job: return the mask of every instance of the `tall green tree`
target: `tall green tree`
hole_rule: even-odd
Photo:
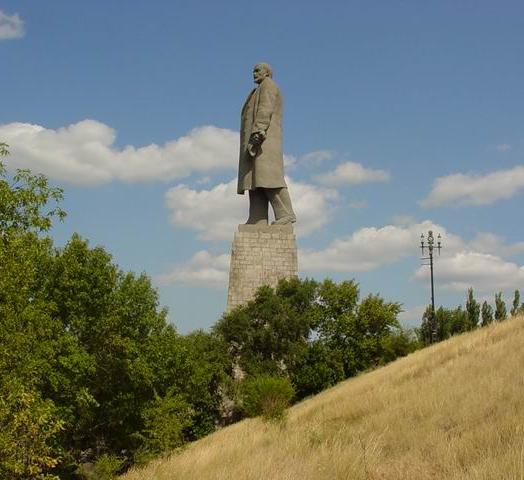
[[[478,326],[480,318],[480,313],[481,307],[479,303],[475,300],[473,292],[473,288],[469,288],[467,294],[466,308],[467,316],[467,329],[470,330],[474,329]]]
[[[482,321],[481,325],[484,326],[488,325],[492,323],[494,318],[493,313],[493,308],[486,302],[488,301],[484,301],[482,305]]]
[[[12,391],[12,385],[23,385],[23,392],[17,396],[10,395],[0,406],[0,477],[15,478],[18,458],[30,458],[34,477],[24,473],[29,480],[57,474],[63,480],[72,478],[81,458],[93,461],[114,454],[129,462],[140,453],[158,453],[165,448],[196,438],[210,432],[220,418],[221,384],[224,380],[227,352],[217,339],[201,332],[184,338],[167,322],[165,309],[160,308],[157,294],[148,277],[121,271],[102,247],[91,248],[86,240],[75,234],[63,248],[56,249],[45,234],[54,218],[62,219],[65,215],[59,205],[63,191],[49,185],[47,179],[21,170],[10,177],[0,163],[0,391]],[[25,431],[30,432],[36,442],[20,442]],[[0,145],[0,154],[6,153],[6,145]]]
[[[502,297],[502,292],[499,292],[495,294],[495,314],[494,316],[496,321],[502,321],[506,319],[507,315],[506,305]]]
[[[40,295],[45,274],[51,258],[51,241],[38,235],[48,230],[54,217],[63,218],[65,214],[58,205],[62,197],[62,190],[49,186],[46,177],[32,175],[27,170],[18,170],[12,177],[8,176],[4,164],[0,162],[0,408],[0,470],[2,478],[27,479],[55,478],[53,473],[61,458],[59,439],[64,426],[59,410],[53,401],[40,391],[42,376],[52,377],[50,366],[61,353],[68,350],[67,342],[61,335],[57,335],[57,326],[52,317],[52,305],[46,305]],[[2,143],[0,147],[0,156],[6,156],[8,152],[7,145]]]
[[[512,304],[511,315],[514,316],[518,314],[521,311],[522,307],[520,301],[520,293],[518,289],[517,288],[514,292],[514,296]]]

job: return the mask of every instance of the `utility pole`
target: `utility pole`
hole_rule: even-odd
[[[434,269],[433,258],[434,250],[435,248],[440,256],[441,244],[441,237],[438,233],[437,239],[437,243],[435,246],[433,231],[429,229],[427,236],[427,245],[425,242],[424,234],[421,234],[421,243],[420,245],[422,253],[421,261],[429,261],[429,263],[423,263],[422,265],[430,265],[431,289],[431,310],[430,333],[430,343],[433,343],[437,341],[437,327],[435,311],[434,279]],[[428,252],[429,257],[424,257],[426,248]]]

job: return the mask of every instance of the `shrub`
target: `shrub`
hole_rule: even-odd
[[[250,417],[261,416],[266,420],[271,420],[278,421],[284,418],[286,409],[290,404],[295,392],[289,380],[279,377],[275,377],[267,375],[261,375],[256,377],[246,380],[243,386],[243,393],[242,397],[243,403],[243,410],[246,415]]]
[[[124,464],[124,460],[121,458],[113,455],[103,454],[98,458],[94,464],[87,464],[80,467],[77,473],[85,480],[111,480],[115,479],[117,474],[122,468]]]

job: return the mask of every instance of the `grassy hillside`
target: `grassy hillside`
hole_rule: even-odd
[[[126,480],[202,480],[381,479],[395,480],[456,479],[524,479],[524,317],[520,317],[451,339],[397,361],[385,367],[345,382],[293,407],[284,426],[268,425],[257,419],[244,421],[217,432],[166,459],[153,462],[144,469],[132,471],[122,478]]]

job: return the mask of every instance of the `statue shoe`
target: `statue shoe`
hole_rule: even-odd
[[[296,217],[293,215],[288,215],[278,219],[273,222],[272,221],[272,225],[285,225],[293,223],[297,222],[296,221]]]
[[[245,224],[248,225],[268,225],[268,220],[266,219],[251,219],[249,217]]]

